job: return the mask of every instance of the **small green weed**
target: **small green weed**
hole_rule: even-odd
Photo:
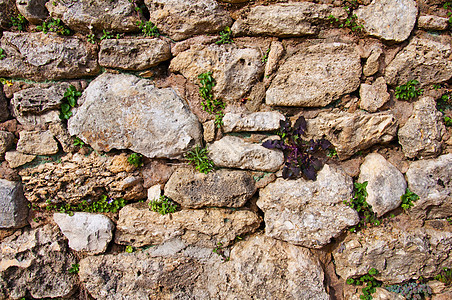
[[[452,126],[452,119],[451,117],[446,115],[446,110],[452,110],[452,93],[448,92],[444,94],[443,94],[440,99],[437,100],[437,104],[436,106],[438,111],[439,111],[443,114],[443,118],[445,125],[449,127]]]
[[[57,211],[61,213],[66,213],[72,216],[74,212],[89,212],[110,213],[115,213],[127,204],[127,201],[122,198],[113,199],[106,196],[107,195],[102,195],[98,201],[89,203],[85,200],[78,204],[52,204],[50,199],[46,200],[46,210],[51,211]]]
[[[103,34],[100,39],[100,40],[109,39],[113,39],[115,38],[114,33],[107,31],[105,29],[103,30]]]
[[[2,59],[6,58],[6,54],[4,53],[4,49],[0,48],[0,60],[4,60]]]
[[[129,163],[138,168],[139,166],[140,168],[143,164],[143,155],[142,155],[138,153],[133,153],[131,154],[130,154],[127,160]]]
[[[206,174],[213,170],[214,169],[214,165],[212,161],[210,160],[208,156],[208,152],[206,148],[203,148],[199,145],[197,145],[185,155],[185,157],[189,162],[189,164],[191,164],[195,166],[196,170],[197,170],[202,173]]]
[[[452,217],[450,217],[446,219],[449,224],[452,225]]]
[[[78,263],[76,264],[72,264],[71,268],[68,269],[68,272],[71,273],[78,273],[79,271],[79,265]]]
[[[86,144],[78,137],[74,137],[73,144],[75,146],[79,146],[81,148]]]
[[[346,283],[350,285],[366,285],[360,290],[362,291],[362,295],[360,295],[360,299],[365,300],[371,300],[372,298],[372,294],[376,292],[376,287],[380,287],[382,284],[380,281],[376,280],[373,276],[378,274],[378,270],[374,269],[376,268],[371,268],[368,272],[368,273],[356,279],[351,278],[347,279]]]
[[[42,23],[42,25],[35,27],[38,29],[37,30],[41,31],[46,34],[49,32],[54,32],[60,35],[67,36],[71,35],[72,33],[70,29],[64,25],[61,19],[56,19],[50,18],[48,19]]]
[[[220,100],[214,98],[212,91],[213,88],[216,84],[211,72],[206,72],[197,76],[200,81],[200,85],[199,90],[201,97],[205,100],[201,102],[203,110],[211,114],[215,115],[215,124],[219,129],[223,124],[223,117],[224,115],[223,110],[225,107],[224,103]]]
[[[434,279],[439,281],[442,282],[447,285],[451,285],[452,283],[452,269],[450,268],[443,268],[443,269],[439,274],[434,277]]]
[[[126,245],[125,252],[129,253],[133,253],[135,250],[133,246],[128,245],[127,247]]]
[[[76,106],[77,102],[77,100],[81,95],[82,93],[78,91],[77,90],[72,84],[71,86],[67,88],[64,94],[64,97],[61,104],[60,113],[60,119],[64,120],[68,120],[72,115],[72,113],[71,109]]]
[[[89,43],[96,44],[96,39],[95,34],[90,34],[87,36],[87,40]]]
[[[225,255],[225,249],[220,241],[219,243],[218,241],[217,246],[211,251],[221,257],[222,261],[225,262],[230,260],[230,257]]]
[[[330,148],[327,154],[327,157],[334,158],[338,156],[337,151],[335,148]]]
[[[452,2],[448,2],[450,1],[443,3],[443,8],[447,10],[447,16],[449,17],[448,21],[450,26],[452,26]]]
[[[403,296],[407,299],[419,300],[429,298],[432,294],[432,290],[427,284],[416,281],[416,282],[411,281],[405,283],[386,286],[384,288],[391,292],[397,293]]]
[[[362,31],[364,29],[363,25],[358,24],[357,21],[357,16],[353,12],[354,9],[358,8],[359,3],[355,0],[351,0],[353,1],[345,1],[345,5],[346,4],[343,8],[347,14],[348,16],[343,24],[339,24],[339,28],[343,28],[345,27],[349,28],[354,32]],[[329,19],[331,24],[338,23],[339,19],[333,15],[332,14],[328,16],[328,21]]]
[[[156,25],[155,25],[150,21],[139,21],[141,22],[137,22],[137,24],[142,32],[143,36],[155,37],[159,37],[160,35],[159,31]]]
[[[229,27],[225,27],[225,29],[219,33],[220,37],[220,40],[216,41],[217,46],[218,45],[225,44],[229,44],[233,43],[232,34],[232,32],[230,28]]]
[[[151,201],[149,202],[149,206],[151,211],[157,212],[162,215],[166,215],[167,214],[176,212],[177,208],[177,205],[168,197],[163,195],[161,196],[160,196],[158,200]]]
[[[409,209],[410,207],[414,206],[414,204],[413,202],[418,200],[419,198],[420,197],[416,194],[410,191],[409,188],[406,188],[406,192],[405,194],[401,196],[402,203],[401,206],[405,211]]]
[[[420,83],[416,80],[411,80],[406,83],[406,84],[396,87],[395,91],[395,95],[397,99],[404,100],[410,100],[422,95],[423,91],[423,89],[417,89],[416,86]]]
[[[28,23],[27,19],[22,15],[20,14],[16,16],[18,17],[11,17],[11,24],[12,26],[17,28],[17,30],[21,32],[26,30],[25,29],[25,28]]]
[[[269,47],[266,52],[261,59],[262,63],[266,63],[268,60],[268,56],[271,49]]]

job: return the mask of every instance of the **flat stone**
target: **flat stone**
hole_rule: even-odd
[[[390,100],[390,95],[387,91],[387,86],[384,77],[380,77],[375,80],[375,82],[371,84],[361,84],[360,91],[360,97],[361,99],[360,104],[360,108],[361,108],[370,112],[375,112]]]
[[[282,3],[264,6],[262,5],[252,7],[238,18],[231,29],[235,34],[239,35],[291,37],[317,34],[321,30],[321,25],[325,26],[330,20],[329,16],[332,15],[340,21],[347,19],[347,14],[341,7],[334,7],[331,5],[306,2],[297,2],[293,3]]]
[[[280,125],[280,120],[284,120],[286,118],[281,113],[274,111],[269,112],[259,112],[248,114],[230,113],[226,113],[223,119],[223,130],[225,133],[229,132],[252,131],[270,131],[274,130],[279,129]]]
[[[97,63],[97,58],[96,45],[91,44],[77,37],[62,37],[55,34],[45,34],[41,32],[33,33],[18,33],[5,31],[0,41],[0,47],[8,53],[7,57],[0,61],[0,77],[11,77],[31,79],[38,81],[77,78],[95,75],[99,73],[100,69]]]
[[[48,131],[20,131],[20,137],[18,141],[16,149],[20,152],[25,154],[38,155],[50,155],[55,154],[59,151],[58,144],[51,133]]]
[[[133,39],[106,39],[100,42],[99,59],[99,64],[104,67],[121,69],[126,70],[143,70],[157,65],[161,62],[171,59],[170,43],[161,39],[141,39],[135,38]]]
[[[26,198],[24,197],[22,185],[20,182],[8,181],[9,180],[0,179],[0,228],[19,228],[28,225],[27,219],[28,215],[28,203]]]
[[[79,99],[79,106],[75,114],[68,122],[69,134],[78,136],[96,150],[108,152],[113,149],[129,149],[150,158],[177,158],[200,142],[202,135],[200,128],[200,124],[194,114],[189,109],[186,103],[170,88],[159,89],[152,85],[150,80],[142,79],[132,75],[104,73],[91,82]]]
[[[418,195],[420,199],[414,202],[414,206],[409,210],[409,214],[418,219],[426,219],[446,218],[452,216],[452,184],[450,180],[452,177],[452,154],[441,155],[437,159],[422,160],[416,161],[411,163],[406,175],[409,187],[412,192]]]
[[[112,221],[106,215],[80,212],[74,212],[72,216],[62,213],[54,213],[53,218],[66,238],[69,240],[69,247],[76,251],[82,251],[92,255],[102,253],[106,250],[108,245],[111,240],[113,235],[114,225]]]
[[[164,190],[164,194],[184,207],[196,208],[208,206],[213,206],[240,207],[244,205],[248,199],[252,197],[256,190],[253,178],[245,171],[233,171],[222,169],[210,172],[208,174],[200,173],[191,168],[178,168],[172,175],[166,184]]]
[[[32,155],[24,154],[20,152],[16,151],[9,151],[5,153],[5,159],[8,163],[10,168],[16,168],[34,160],[35,156],[37,155]]]
[[[407,39],[410,35],[415,25],[418,12],[417,3],[413,0],[398,0],[394,1],[390,0],[374,0],[372,3],[366,6],[362,6],[353,12],[357,15],[357,23],[363,25],[365,31],[369,34],[385,40],[392,41],[401,42]]]
[[[232,25],[232,20],[226,11],[214,0],[144,0],[145,3],[150,12],[150,21],[155,24],[162,33],[166,34],[171,38],[178,41],[191,37],[195,35],[218,32],[222,30],[227,26]]]
[[[430,157],[435,156],[441,152],[442,144],[442,136],[445,132],[446,129],[442,119],[442,114],[436,110],[436,103],[433,97],[423,97],[414,104],[413,113],[404,126],[401,127],[398,132],[399,143],[402,145],[402,149],[406,157],[412,158],[417,157]]]
[[[297,53],[287,59],[281,66],[266,93],[266,104],[273,106],[287,106],[324,107],[344,94],[350,93],[354,91],[359,87],[362,70],[359,55],[353,46],[341,43],[321,43],[319,44],[307,46]]]
[[[353,179],[340,170],[326,164],[322,170],[318,172],[316,181],[306,180],[302,178],[295,180],[286,180],[279,178],[274,182],[267,185],[264,189],[260,190],[257,205],[264,213],[265,229],[265,235],[294,244],[310,248],[320,248],[329,243],[331,239],[340,235],[343,230],[350,226],[356,225],[359,221],[358,213],[342,202],[351,198],[353,190]]]
[[[46,0],[16,0],[16,6],[22,16],[26,18],[29,23],[36,25],[40,25],[49,15],[49,14],[45,6]]]
[[[407,184],[403,175],[397,168],[390,163],[381,155],[377,153],[372,153],[367,155],[363,163],[360,168],[360,173],[358,182],[362,183],[366,181],[368,182],[366,190],[368,194],[366,201],[368,203],[372,206],[372,210],[380,217],[386,213],[399,207],[402,202],[401,197],[406,191]]]
[[[13,147],[15,138],[14,134],[10,132],[6,131],[0,131],[0,155],[2,158],[4,154]]]
[[[236,168],[261,171],[274,172],[278,170],[284,163],[284,156],[281,150],[273,149],[268,149],[259,144],[245,142],[242,138],[234,136],[225,136],[220,140],[208,145],[209,156],[215,165],[221,167]]]
[[[418,27],[422,29],[429,30],[446,30],[448,26],[448,18],[432,15],[426,15],[422,16],[419,16],[418,21]]]

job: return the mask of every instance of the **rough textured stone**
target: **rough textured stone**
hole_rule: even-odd
[[[138,26],[136,23],[142,19],[142,15],[135,10],[134,3],[127,0],[106,1],[98,0],[82,0],[74,2],[68,1],[50,1],[45,4],[52,17],[61,19],[67,26],[76,31],[88,34],[94,31],[102,32],[104,30],[118,32],[127,32],[138,31]]]
[[[266,94],[266,104],[276,106],[291,106],[320,107],[325,106],[340,97],[341,95],[355,91],[359,86],[362,70],[359,56],[354,47],[341,43],[320,43],[320,44],[308,46],[286,60],[284,64],[280,67]]]
[[[125,70],[143,70],[157,65],[161,62],[168,60],[171,57],[170,46],[169,42],[159,39],[135,39],[108,39],[104,40],[100,43],[99,60],[99,64],[104,67],[124,69]]]
[[[169,35],[169,37],[177,41],[188,38],[194,35],[217,32],[232,24],[232,20],[224,9],[214,0],[146,0],[144,1],[150,12],[150,21],[156,25],[162,33]]]
[[[75,257],[68,251],[66,242],[58,229],[50,225],[46,225],[35,229],[26,229],[4,239],[0,245],[0,298],[5,299],[17,299],[30,296],[36,299],[45,298],[66,298],[71,296],[75,290],[78,280],[77,274],[72,274],[67,271],[72,265],[76,263]]]
[[[264,211],[265,231],[266,235],[289,242],[293,244],[311,248],[320,248],[330,242],[331,238],[337,237],[345,228],[358,224],[359,218],[357,212],[342,202],[352,197],[353,185],[352,178],[339,169],[325,165],[322,170],[318,173],[316,182],[301,178],[297,180],[285,180],[280,178],[260,191],[257,205]]]
[[[436,101],[431,97],[424,97],[415,102],[413,113],[406,123],[399,129],[398,134],[399,142],[402,146],[403,151],[407,157],[411,158],[416,157],[425,157],[434,156],[440,153],[442,142],[441,143],[442,137],[446,129],[442,120],[442,114],[436,110]]]
[[[20,182],[16,182],[0,179],[0,228],[19,228],[28,225],[27,219],[28,215],[28,209],[27,205],[28,203],[25,197],[24,197],[22,185]]]
[[[54,80],[68,78],[73,78],[96,75],[100,70],[97,60],[96,46],[86,42],[77,37],[63,37],[52,34],[36,33],[22,33],[4,32],[0,42],[0,47],[4,49],[7,54],[6,58],[0,61],[0,76],[7,77],[13,77],[31,79],[39,81],[48,80]]]
[[[186,103],[170,88],[159,89],[152,85],[150,80],[142,79],[132,75],[104,73],[91,82],[79,99],[79,106],[75,114],[68,122],[68,129],[70,134],[81,138],[97,151],[109,151],[113,149],[129,149],[150,158],[158,157],[177,158],[200,141],[202,137],[199,121],[190,111]]]
[[[369,228],[354,235],[349,235],[345,239],[333,253],[337,274],[344,279],[366,274],[370,268],[376,268],[379,272],[376,278],[388,284],[401,282],[421,276],[425,278],[434,276],[444,267],[450,266],[452,262],[448,254],[452,247],[452,226],[445,221],[427,221],[423,227],[420,221],[409,220],[407,216],[402,214],[391,222],[378,226]]]
[[[157,184],[165,184],[175,170],[175,166],[172,165],[160,160],[153,160],[140,169],[144,180],[143,184],[146,189]]]
[[[452,54],[451,38],[446,36],[434,37],[430,35],[423,35],[420,37],[413,37],[408,45],[401,50],[386,68],[385,77],[387,83],[394,86],[405,84],[410,80],[416,79],[421,86],[448,81],[452,76],[452,61],[448,59]]]
[[[415,25],[418,12],[417,5],[414,0],[398,0],[394,1],[390,0],[374,0],[370,5],[362,6],[354,12],[356,14],[358,23],[364,26],[364,30],[371,35],[390,41],[402,42],[408,38]]]
[[[6,121],[9,117],[8,101],[7,100],[3,92],[3,86],[0,82],[0,122],[2,122]]]
[[[231,29],[236,35],[249,35],[260,36],[265,35],[283,37],[291,37],[316,34],[321,28],[317,25],[324,24],[331,22],[329,16],[332,15],[338,19],[338,21],[344,21],[347,17],[347,13],[339,7],[334,7],[330,5],[305,2],[296,2],[294,3],[283,3],[265,6],[253,6],[246,14],[242,14],[240,18],[236,20]]]
[[[280,125],[280,120],[285,120],[284,116],[280,113],[275,111],[269,112],[259,112],[248,114],[228,113],[227,112],[223,118],[223,131],[226,132],[254,131],[270,131],[274,130],[279,129]]]
[[[382,57],[383,52],[381,48],[376,48],[372,50],[370,55],[367,59],[365,64],[363,68],[363,74],[366,76],[371,76],[378,72],[380,66],[380,62],[379,62],[381,55]]]
[[[243,206],[247,200],[251,198],[256,190],[253,179],[246,171],[231,171],[223,169],[207,173],[209,174],[200,173],[191,168],[179,168],[171,176],[164,188],[165,195],[185,207],[197,208],[205,206],[216,206],[239,207]]]
[[[161,195],[161,188],[160,184],[157,184],[153,186],[149,188],[148,187],[147,193],[147,197],[148,201],[152,201],[158,199]]]
[[[387,86],[385,81],[383,77],[378,77],[373,84],[361,84],[360,91],[360,99],[361,97],[360,106],[361,108],[370,112],[375,112],[385,104],[390,99],[390,95],[387,91]]]
[[[180,238],[183,242],[185,246],[193,245],[205,248],[215,248],[220,242],[224,247],[232,244],[237,236],[242,236],[253,232],[260,226],[261,220],[257,214],[251,211],[245,210],[241,210],[219,209],[211,208],[199,210],[182,210],[171,214],[161,215],[156,212],[150,211],[148,205],[140,203],[126,206],[120,212],[115,235],[115,242],[119,244],[130,245],[137,247],[148,245],[162,244],[173,239]]]
[[[418,23],[418,27],[427,30],[443,30],[447,29],[448,25],[448,18],[436,16],[434,15],[425,15],[423,16],[419,16]]]
[[[392,114],[384,113],[378,113],[370,114],[363,112],[348,113],[346,112],[339,112],[335,113],[321,113],[316,118],[307,120],[308,126],[308,134],[316,138],[320,138],[324,136],[333,144],[336,149],[340,159],[344,159],[349,157],[358,151],[365,149],[375,144],[389,142],[395,137],[397,129],[396,120]]]
[[[366,201],[368,203],[372,206],[372,209],[379,217],[390,211],[400,206],[401,202],[401,197],[406,191],[407,184],[403,175],[396,167],[391,164],[381,155],[377,153],[372,153],[367,155],[363,163],[360,168],[361,171],[359,177],[358,182],[362,183],[366,181],[368,182],[366,190],[368,194]]]
[[[216,129],[215,120],[211,120],[204,123],[203,124],[203,135],[204,139],[207,143],[211,142],[215,140]]]
[[[113,235],[114,225],[112,221],[106,216],[99,214],[95,214],[80,212],[75,212],[73,216],[63,213],[55,213],[53,218],[66,238],[69,240],[69,247],[74,250],[86,252],[89,254],[98,254],[104,252],[107,248],[108,244],[111,240]]]
[[[243,97],[259,79],[264,71],[264,67],[261,60],[261,52],[256,48],[239,48],[235,45],[211,45],[207,46],[193,46],[188,50],[181,53],[171,60],[170,67],[170,71],[175,72],[179,72],[186,78],[196,83],[200,82],[197,75],[211,71],[215,80],[216,84],[213,89],[213,93],[215,97],[229,101],[237,100]]]
[[[410,190],[418,195],[421,198],[414,203],[414,207],[409,210],[409,213],[418,219],[423,218],[431,219],[440,218],[446,218],[452,216],[452,182],[450,178],[452,178],[452,154],[439,156],[437,159],[423,160],[412,162],[406,174]]]
[[[58,145],[52,134],[48,131],[20,131],[20,137],[18,141],[16,149],[20,152],[25,154],[40,155],[49,155],[56,154],[59,150]]]
[[[282,57],[284,52],[284,48],[281,42],[277,41],[272,41],[271,45],[270,46],[267,58],[267,63],[266,61],[264,76],[269,76],[276,70],[281,58]]]
[[[2,158],[4,154],[10,149],[11,149],[14,144],[14,141],[15,137],[13,133],[6,131],[0,131],[0,155]]]
[[[220,140],[208,145],[209,156],[215,165],[221,167],[236,168],[262,171],[275,172],[281,167],[284,162],[284,156],[281,150],[273,149],[267,149],[260,144],[256,144],[245,142],[242,138],[234,136],[225,136]]]
[[[14,0],[0,0],[0,29],[5,29],[9,28],[11,21],[11,17],[16,15],[17,11],[16,5]]]
[[[45,6],[46,0],[16,0],[16,6],[20,13],[22,15],[32,24],[39,25],[47,18],[49,14]]]
[[[34,155],[30,155],[21,153],[17,151],[9,151],[5,153],[5,159],[8,163],[10,168],[16,168],[34,160],[36,156]]]

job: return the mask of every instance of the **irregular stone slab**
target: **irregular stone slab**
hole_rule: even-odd
[[[422,16],[419,16],[418,21],[418,27],[422,29],[429,30],[443,30],[447,29],[448,25],[448,18],[436,16],[434,15],[426,15]]]
[[[214,0],[146,0],[144,1],[150,12],[150,21],[154,23],[162,33],[166,34],[171,38],[177,41],[201,34],[217,32],[232,24],[232,20],[224,9]]]
[[[0,129],[0,156],[3,157],[3,156],[6,152],[7,151],[13,147],[15,137],[13,133],[6,131],[1,131]]]
[[[68,122],[69,134],[78,136],[96,150],[108,152],[113,149],[129,149],[150,158],[177,158],[196,144],[200,143],[202,136],[199,123],[195,115],[189,110],[188,106],[175,92],[172,88],[164,88],[160,89],[151,84],[151,80],[141,79],[133,75],[104,73],[91,82],[79,99],[80,105],[75,114]]]
[[[410,190],[418,195],[421,198],[414,203],[414,207],[409,210],[409,214],[418,219],[426,219],[446,218],[452,216],[452,183],[450,179],[452,176],[452,154],[439,156],[437,159],[423,160],[412,162],[406,174]]]
[[[213,206],[240,207],[244,205],[248,199],[252,197],[256,190],[255,184],[253,179],[249,173],[245,171],[233,171],[222,169],[210,172],[208,174],[200,173],[191,168],[178,168],[172,175],[166,184],[164,190],[164,194],[184,207],[197,208],[207,206]]]
[[[357,17],[357,23],[363,25],[365,31],[371,35],[390,41],[402,42],[408,38],[415,25],[418,12],[416,1],[412,0],[374,0],[370,5],[362,6],[354,12]]]
[[[22,16],[24,16],[30,23],[35,25],[39,25],[47,18],[49,14],[45,6],[46,0],[16,0],[16,6]]]
[[[11,24],[11,17],[16,15],[17,11],[16,5],[14,0],[0,0],[0,28],[5,30],[9,28]]]
[[[148,201],[158,200],[161,195],[161,188],[160,184],[157,184],[147,189],[147,197]]]
[[[0,179],[0,228],[19,228],[28,225],[27,219],[28,215],[28,200],[24,197],[22,185],[20,182],[9,181],[4,179]]]
[[[165,61],[171,58],[170,43],[160,39],[141,39],[135,38],[133,39],[108,39],[101,41],[99,55],[99,64],[104,67],[113,68],[117,68],[125,70],[143,70],[157,65],[161,62]]]
[[[235,45],[210,45],[208,46],[193,46],[188,50],[181,53],[171,60],[170,69],[171,72],[179,72],[186,78],[196,83],[199,83],[198,75],[211,71],[215,80],[216,84],[213,90],[214,97],[233,102],[232,101],[240,99],[248,92],[259,79],[264,71],[264,67],[261,61],[261,51],[257,48],[239,48]]]
[[[360,97],[361,99],[360,104],[360,108],[361,108],[370,112],[375,112],[390,100],[390,95],[387,91],[387,86],[385,81],[383,77],[378,77],[372,85],[366,84],[361,84],[360,91]]]
[[[407,46],[403,48],[389,64],[386,68],[385,77],[387,83],[394,86],[405,84],[410,80],[416,80],[423,86],[440,82],[444,82],[452,78],[452,61],[448,60],[452,53],[452,49],[451,45],[452,41],[450,37],[443,36],[435,37],[428,35],[424,35],[420,37],[413,37]]]
[[[436,110],[436,103],[433,97],[423,97],[414,104],[413,113],[404,126],[401,127],[398,132],[399,143],[402,145],[402,149],[406,157],[412,158],[415,157],[428,157],[435,156],[441,152],[442,141],[442,136],[445,132],[446,129],[442,119],[442,114]]]
[[[370,55],[367,59],[365,64],[363,68],[363,74],[366,76],[371,76],[378,72],[379,70],[380,62],[379,62],[381,55],[382,57],[383,52],[381,48],[377,48],[372,50]]]
[[[45,34],[41,32],[35,33],[24,33],[4,32],[0,42],[0,47],[4,49],[7,54],[6,58],[0,61],[0,76],[5,77],[13,77],[30,79],[39,81],[77,78],[96,75],[100,70],[97,61],[96,45],[91,44],[77,37],[63,37],[52,34]]]
[[[338,99],[341,95],[355,91],[359,87],[362,70],[359,56],[354,46],[341,43],[320,43],[320,44],[308,46],[286,60],[279,69],[269,88],[266,93],[266,104],[274,106],[292,106],[315,107],[322,107],[327,105],[333,101]]]
[[[46,3],[46,7],[52,16],[60,19],[70,28],[75,31],[87,34],[94,30],[100,32],[103,30],[118,32],[131,32],[138,31],[137,21],[141,21],[142,17],[140,13],[135,10],[134,3],[127,0],[108,1],[96,0],[81,0],[76,2],[68,1],[55,1],[55,5],[52,1]]]
[[[35,156],[37,155],[30,155],[21,153],[17,151],[9,151],[5,153],[5,159],[8,163],[10,168],[16,168],[34,160]]]
[[[322,170],[318,173],[316,182],[301,178],[297,180],[286,180],[279,178],[274,182],[269,184],[259,192],[259,198],[256,205],[264,211],[265,231],[267,236],[283,240],[293,244],[311,248],[320,248],[330,242],[331,238],[337,237],[345,228],[356,224],[360,221],[357,212],[342,202],[352,197],[353,185],[352,179],[341,170],[325,165]]]
[[[332,143],[336,149],[340,159],[346,159],[358,151],[365,149],[375,144],[389,142],[395,137],[397,130],[397,124],[393,115],[386,113],[379,113],[369,114],[361,111],[353,113],[342,112],[332,113],[322,113],[313,119],[307,119],[308,135],[316,138],[320,138],[324,137]]]
[[[22,153],[36,155],[50,155],[55,154],[59,151],[58,144],[54,138],[50,131],[20,131],[20,137],[18,141],[16,149]]]
[[[4,299],[17,299],[30,296],[36,299],[47,298],[69,298],[75,290],[78,283],[78,278],[77,274],[72,274],[67,271],[76,261],[75,257],[68,251],[66,243],[63,236],[56,227],[50,225],[46,225],[35,229],[25,229],[14,234],[2,240],[0,247],[0,296]]]
[[[360,168],[360,173],[358,182],[362,183],[366,181],[368,182],[366,190],[368,194],[366,201],[368,203],[372,206],[372,209],[379,217],[390,211],[400,206],[401,202],[401,197],[406,191],[407,184],[403,175],[397,168],[390,163],[381,155],[377,153],[368,154]]]
[[[248,143],[239,137],[231,136],[226,136],[221,139],[207,146],[209,158],[210,157],[215,165],[221,167],[247,169],[260,171],[275,172],[281,167],[284,162],[284,156],[282,151],[275,149],[267,149],[260,144]]]
[[[227,112],[223,118],[223,131],[227,133],[228,132],[253,131],[270,131],[274,130],[279,129],[280,125],[280,120],[284,120],[286,118],[281,113],[274,111],[269,112],[259,112],[248,114],[228,113]]]
[[[106,215],[80,212],[74,212],[72,216],[62,213],[54,213],[53,218],[66,238],[69,240],[69,247],[76,251],[82,251],[92,255],[102,253],[106,250],[108,245],[111,240],[113,235],[114,225],[112,221]]]
[[[262,220],[257,214],[251,211],[245,210],[216,209],[212,208],[197,210],[182,210],[171,214],[161,215],[156,212],[150,211],[148,205],[140,203],[128,205],[121,209],[115,235],[115,243],[139,247],[147,245],[153,245],[162,244],[176,238],[180,238],[186,246],[193,245],[206,248],[215,248],[220,242],[224,247],[232,244],[237,236],[242,236],[256,231]]]
[[[256,6],[252,7],[245,13],[240,15],[240,18],[235,21],[231,29],[237,35],[267,36],[288,37],[292,37],[317,34],[322,27],[318,25],[324,25],[330,22],[329,16],[332,15],[338,19],[338,21],[342,21],[347,18],[347,14],[342,8],[324,4],[318,4],[307,2],[298,2],[294,3],[285,3],[262,6]]]
[[[265,67],[265,71],[264,74],[265,76],[269,76],[277,69],[279,62],[282,57],[284,53],[284,49],[283,44],[279,41],[272,41],[270,45],[270,49],[268,53],[267,60]]]
[[[366,274],[370,268],[376,268],[379,272],[376,278],[388,284],[398,283],[421,276],[427,278],[439,273],[443,268],[451,265],[452,261],[449,255],[452,247],[452,226],[444,220],[427,221],[423,227],[421,222],[409,219],[406,215],[402,214],[386,224],[369,228],[353,235],[349,235],[340,244],[333,253],[337,274],[344,279]]]

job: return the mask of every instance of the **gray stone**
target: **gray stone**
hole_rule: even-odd
[[[401,127],[398,132],[399,143],[402,145],[402,149],[406,157],[412,158],[417,157],[428,157],[435,156],[441,152],[442,141],[442,136],[446,131],[442,118],[442,114],[436,110],[436,101],[431,97],[423,97],[414,104],[413,113],[404,126]]]
[[[370,5],[362,6],[354,12],[356,14],[358,24],[364,25],[364,30],[371,35],[390,41],[402,42],[408,38],[415,25],[418,12],[417,3],[413,0],[398,0],[394,1],[390,0],[374,0]]]
[[[171,58],[170,46],[169,42],[159,39],[141,39],[136,38],[132,39],[108,39],[101,41],[99,55],[99,64],[104,67],[113,68],[117,68],[125,70],[143,70],[157,65],[161,62],[165,61]]]
[[[215,165],[221,167],[246,169],[251,170],[274,172],[278,170],[284,163],[284,156],[281,150],[275,149],[268,149],[259,144],[245,142],[242,138],[234,136],[225,136],[220,140],[208,145],[209,156]]]
[[[329,16],[333,16],[340,21],[347,19],[347,14],[342,8],[324,4],[319,4],[307,2],[296,2],[294,3],[282,3],[264,6],[262,5],[252,7],[245,13],[240,16],[231,28],[234,34],[241,35],[266,36],[292,37],[316,34],[321,30],[321,25],[325,25],[330,22]]]
[[[387,86],[384,77],[378,77],[373,84],[361,84],[360,91],[360,97],[361,99],[360,104],[360,108],[366,110],[370,112],[375,112],[390,100],[390,95],[387,91]]]
[[[337,99],[344,94],[355,91],[359,87],[362,70],[359,55],[353,46],[341,43],[319,43],[321,44],[307,46],[297,53],[287,59],[284,64],[280,67],[266,94],[266,104],[274,106],[289,106],[320,107],[325,106]]]
[[[3,157],[4,154],[13,147],[15,137],[13,133],[6,131],[0,131],[0,157]]]
[[[448,22],[449,18],[441,17],[433,15],[425,15],[423,16],[419,16],[418,21],[418,27],[422,29],[429,30],[443,30],[447,29],[449,23]]]
[[[351,198],[353,190],[353,179],[340,170],[326,164],[317,175],[317,181],[306,180],[302,178],[295,180],[285,180],[281,178],[270,184],[260,191],[257,205],[264,212],[265,232],[268,236],[286,241],[293,244],[311,248],[320,248],[329,243],[331,239],[340,235],[343,230],[358,223],[359,219],[357,212],[342,202]]]
[[[223,131],[227,133],[228,132],[253,131],[270,131],[274,130],[279,129],[280,125],[280,120],[285,120],[284,116],[280,113],[275,111],[269,112],[259,112],[248,114],[230,113],[226,113],[223,119]]]
[[[170,71],[175,72],[179,72],[186,78],[196,83],[199,83],[198,75],[211,71],[216,83],[213,89],[213,94],[217,98],[232,102],[240,99],[250,91],[253,86],[260,78],[264,71],[264,67],[261,60],[261,51],[257,48],[240,48],[235,45],[211,45],[207,46],[193,46],[188,50],[181,53],[171,60]]]
[[[24,33],[4,32],[0,42],[0,47],[4,49],[7,54],[6,58],[0,61],[0,76],[7,77],[13,77],[30,79],[40,81],[73,78],[77,78],[95,75],[100,71],[97,61],[97,57],[96,46],[86,42],[77,37],[63,37],[52,34],[45,34],[41,32],[33,33]]]
[[[409,188],[413,192],[418,195],[420,199],[414,202],[414,206],[409,210],[409,214],[418,219],[426,219],[446,218],[452,216],[452,183],[450,179],[452,176],[452,155],[451,153],[437,157],[437,159],[423,160],[412,162],[406,174]]]
[[[51,133],[48,131],[20,131],[20,137],[17,144],[16,150],[20,152],[25,154],[40,155],[50,155],[55,154],[59,151],[58,144]]]
[[[70,298],[74,292],[78,282],[78,278],[77,274],[72,274],[67,271],[76,261],[75,257],[67,250],[67,243],[62,235],[57,228],[50,225],[46,225],[35,229],[25,229],[14,234],[2,240],[0,247],[0,296],[3,299],[18,299],[28,297],[32,297],[36,299],[47,298]]]
[[[9,117],[8,101],[7,100],[3,92],[3,86],[0,82],[0,122],[2,122],[6,121]]]
[[[366,200],[372,207],[373,212],[379,217],[392,210],[400,206],[401,202],[401,197],[406,191],[407,184],[403,175],[397,168],[390,163],[381,155],[377,153],[372,153],[367,155],[363,163],[360,168],[360,173],[358,182],[362,183],[366,181],[368,182],[366,190],[368,194]]]
[[[14,0],[0,0],[0,29],[5,29],[5,30],[9,28],[11,24],[11,17],[16,15],[17,11],[16,5]]]
[[[27,219],[28,215],[28,209],[27,205],[28,203],[25,197],[24,197],[22,185],[20,182],[16,182],[0,179],[0,228],[19,228],[28,225]]]
[[[189,110],[188,105],[175,92],[172,88],[164,88],[160,89],[151,84],[151,80],[141,79],[133,75],[104,73],[91,82],[79,99],[79,106],[75,114],[68,122],[68,129],[70,134],[81,138],[97,151],[109,151],[113,149],[129,149],[150,158],[178,158],[195,144],[199,144],[202,137],[199,123],[195,115]]]
[[[367,59],[365,64],[363,68],[363,74],[366,76],[371,76],[378,72],[379,70],[380,65],[379,61],[383,53],[382,49],[380,48],[376,48],[371,51],[371,53]]]
[[[252,197],[256,190],[253,178],[245,171],[233,171],[222,169],[210,172],[208,174],[200,173],[191,168],[178,168],[172,175],[166,184],[164,190],[164,194],[184,207],[197,208],[207,206],[213,206],[240,207],[244,205],[246,201]]]
[[[80,0],[78,1],[47,1],[46,6],[52,17],[61,19],[68,27],[75,31],[87,34],[93,31],[101,32],[104,30],[118,32],[133,32],[138,31],[138,27],[137,22],[144,18],[135,9],[135,4],[127,0],[106,1],[98,0]]]
[[[447,36],[440,36],[436,37],[426,34],[419,37],[413,37],[407,46],[403,48],[389,64],[386,68],[385,77],[387,83],[394,86],[405,84],[410,80],[416,80],[420,83],[420,87],[446,81],[452,78],[452,61],[448,59],[452,54],[452,46],[451,48],[452,39]]]
[[[16,0],[16,6],[20,13],[22,15],[32,24],[39,25],[47,18],[49,14],[44,4],[49,0]]]
[[[16,151],[9,151],[5,153],[5,159],[8,163],[10,168],[16,168],[34,160],[35,156],[37,155],[32,155],[24,154],[20,152]]]
[[[232,24],[232,20],[224,9],[214,0],[146,0],[144,1],[150,12],[150,21],[156,25],[162,33],[166,34],[171,38],[177,41],[201,34],[217,32]]]

